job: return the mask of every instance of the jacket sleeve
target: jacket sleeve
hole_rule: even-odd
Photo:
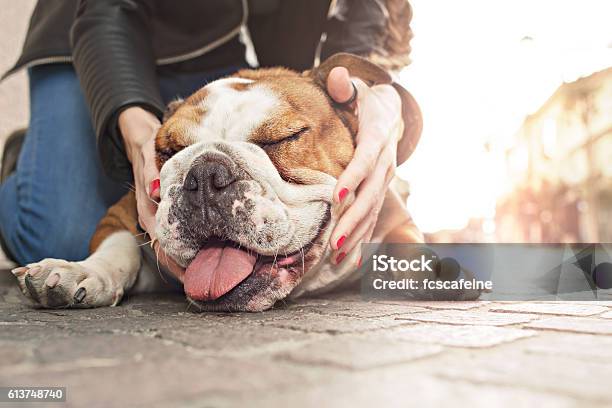
[[[132,178],[131,166],[127,159],[122,138],[118,129],[118,115],[124,109],[130,106],[141,106],[161,118],[164,108],[155,71],[155,60],[148,25],[152,2],[133,0],[80,0],[75,20],[71,30],[71,43],[75,69],[80,80],[86,101],[89,106],[96,135],[98,148],[105,171],[115,180],[128,180]]]
[[[410,62],[411,40],[413,36],[410,26],[412,15],[412,10],[408,0],[337,0],[331,10],[326,29],[326,38],[321,49],[321,61],[338,52],[348,52],[365,57],[369,60],[390,71],[395,71],[407,66]],[[401,164],[409,157],[416,147],[422,131],[422,118],[420,108],[410,93],[397,83],[392,84],[402,99],[402,114],[404,121],[404,133],[398,144],[397,163]]]

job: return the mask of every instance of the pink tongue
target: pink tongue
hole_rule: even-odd
[[[187,295],[192,299],[200,301],[208,301],[217,299],[235,287],[252,272],[257,257],[243,250],[228,246],[221,242],[216,242],[201,249],[186,270],[184,278],[184,289]]]

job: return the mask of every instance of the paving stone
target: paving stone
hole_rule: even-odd
[[[403,316],[397,319],[402,319],[458,325],[479,325],[502,326],[522,323],[526,323],[538,318],[538,315],[528,314],[494,313],[490,312],[476,311],[469,310],[465,311],[459,310],[440,310],[423,313],[419,313]]]
[[[452,359],[447,359],[444,354],[438,359],[435,369],[438,376],[449,380],[462,381],[478,384],[505,386],[522,388],[580,399],[586,402],[580,405],[604,404],[611,401],[609,380],[612,376],[612,365],[595,359],[577,359],[558,354],[554,355],[542,355],[524,352],[520,349],[506,346],[495,353],[473,353],[468,356]]]
[[[362,332],[410,324],[415,324],[415,322],[404,320],[399,320],[391,316],[383,318],[372,318],[364,319],[353,317],[323,315],[315,313],[306,313],[308,314],[295,315],[290,318],[281,320],[277,319],[266,322],[264,324],[276,327],[293,329],[313,333],[327,333],[334,334],[343,333]]]
[[[118,359],[111,364],[103,365],[100,361],[86,360],[83,365],[75,364],[56,364],[50,366],[50,370],[12,371],[0,370],[0,384],[19,384],[25,386],[66,386],[69,405],[75,407],[144,407],[160,401],[175,401],[201,395],[209,396],[230,395],[237,393],[251,393],[256,390],[271,393],[278,389],[293,387],[313,382],[316,374],[321,381],[329,380],[330,375],[325,371],[306,370],[304,366],[290,365],[283,362],[241,360],[203,356],[177,348],[174,355],[159,354],[154,358],[132,359]],[[165,406],[176,406],[173,402]]]
[[[464,310],[475,309],[480,307],[485,306],[491,302],[485,301],[414,301],[377,301],[376,303],[386,304],[401,305],[408,305],[416,307],[421,307],[431,309],[437,309]]]
[[[546,314],[576,316],[589,316],[599,314],[608,310],[608,308],[594,304],[590,305],[578,304],[571,302],[541,303],[531,302],[526,302],[522,303],[515,303],[498,305],[492,306],[490,310],[494,312],[512,312],[521,313]]]
[[[586,333],[612,335],[612,321],[606,319],[588,318],[556,317],[553,317],[532,322],[526,326],[530,328],[572,332]]]
[[[191,327],[187,330],[177,330],[170,328],[161,329],[157,333],[157,338],[163,339],[206,352],[212,355],[232,357],[276,353],[282,350],[295,348],[301,345],[310,338],[300,331],[262,325],[252,326],[233,325],[220,325],[200,327],[196,325]],[[314,334],[312,338],[317,338],[321,336]]]
[[[313,386],[305,386],[297,388],[280,389],[273,393],[243,395],[241,399],[228,399],[223,402],[215,401],[218,405],[206,405],[211,399],[203,399],[197,403],[193,401],[191,407],[210,406],[249,406],[269,408],[273,406],[292,407],[345,407],[350,408],[383,406],[387,408],[424,407],[435,407],[506,408],[527,407],[550,408],[564,408],[589,406],[563,394],[533,390],[524,388],[483,384],[472,384],[462,381],[449,381],[420,372],[406,373],[388,366],[383,370],[360,372],[358,376],[336,378],[332,381]]]
[[[175,358],[184,355],[184,351],[159,341],[141,336],[115,335],[83,335],[69,341],[39,337],[20,342],[1,342],[0,346],[8,352],[24,356],[3,368],[14,375],[34,373],[72,371],[74,370],[117,366],[133,361],[139,361],[144,359]]]
[[[333,366],[348,369],[358,370],[404,363],[438,354],[444,349],[440,345],[409,343],[384,339],[371,339],[360,337],[337,336],[307,344],[297,349],[279,354],[281,358],[300,363],[328,366]]]
[[[365,301],[359,302],[349,302],[333,301],[325,304],[321,304],[313,306],[308,306],[305,309],[318,313],[329,315],[366,318],[372,318],[408,314],[428,311],[426,308],[415,306],[412,304],[383,304]]]
[[[612,307],[612,301],[600,299],[599,300],[587,301],[581,301],[579,300],[575,301],[571,301],[574,303],[590,305],[597,305],[601,306]]]
[[[397,328],[387,334],[395,338],[415,342],[448,346],[472,348],[483,348],[490,347],[524,338],[530,337],[536,335],[535,331],[522,329],[488,326],[460,326],[436,324],[417,324],[419,325]]]
[[[525,340],[521,342],[522,349],[527,353],[552,356],[557,356],[561,355],[567,358],[572,358],[581,361],[597,361],[608,364],[612,363],[612,337],[608,336],[585,334],[573,333],[547,332],[539,331],[537,336]]]
[[[6,366],[7,367],[13,366],[19,364],[25,363],[33,357],[33,350],[27,347],[24,347],[21,342],[11,341],[0,341],[0,370],[7,370]]]

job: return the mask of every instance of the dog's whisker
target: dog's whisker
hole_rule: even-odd
[[[161,271],[159,261],[159,250],[160,250],[159,246],[153,251],[155,252],[156,260],[156,265],[158,272],[159,275],[164,282],[164,283],[168,283],[163,274]]]
[[[155,204],[157,206],[159,206],[159,203],[150,197],[147,196],[148,200]]]

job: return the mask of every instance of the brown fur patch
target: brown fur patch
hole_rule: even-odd
[[[135,194],[130,191],[115,204],[111,206],[98,225],[96,230],[90,242],[90,253],[93,253],[106,238],[117,231],[127,230],[135,236],[139,234],[137,226],[138,220],[137,208]]]
[[[251,84],[249,83],[233,83],[229,84],[229,87],[237,91],[243,91],[248,90]]]
[[[202,88],[188,98],[177,107],[174,112],[162,125],[158,131],[155,142],[156,156],[156,164],[159,170],[167,160],[175,154],[190,144],[188,137],[190,133],[190,127],[197,126],[202,117],[206,113],[201,103],[206,97],[208,93],[207,89]]]

